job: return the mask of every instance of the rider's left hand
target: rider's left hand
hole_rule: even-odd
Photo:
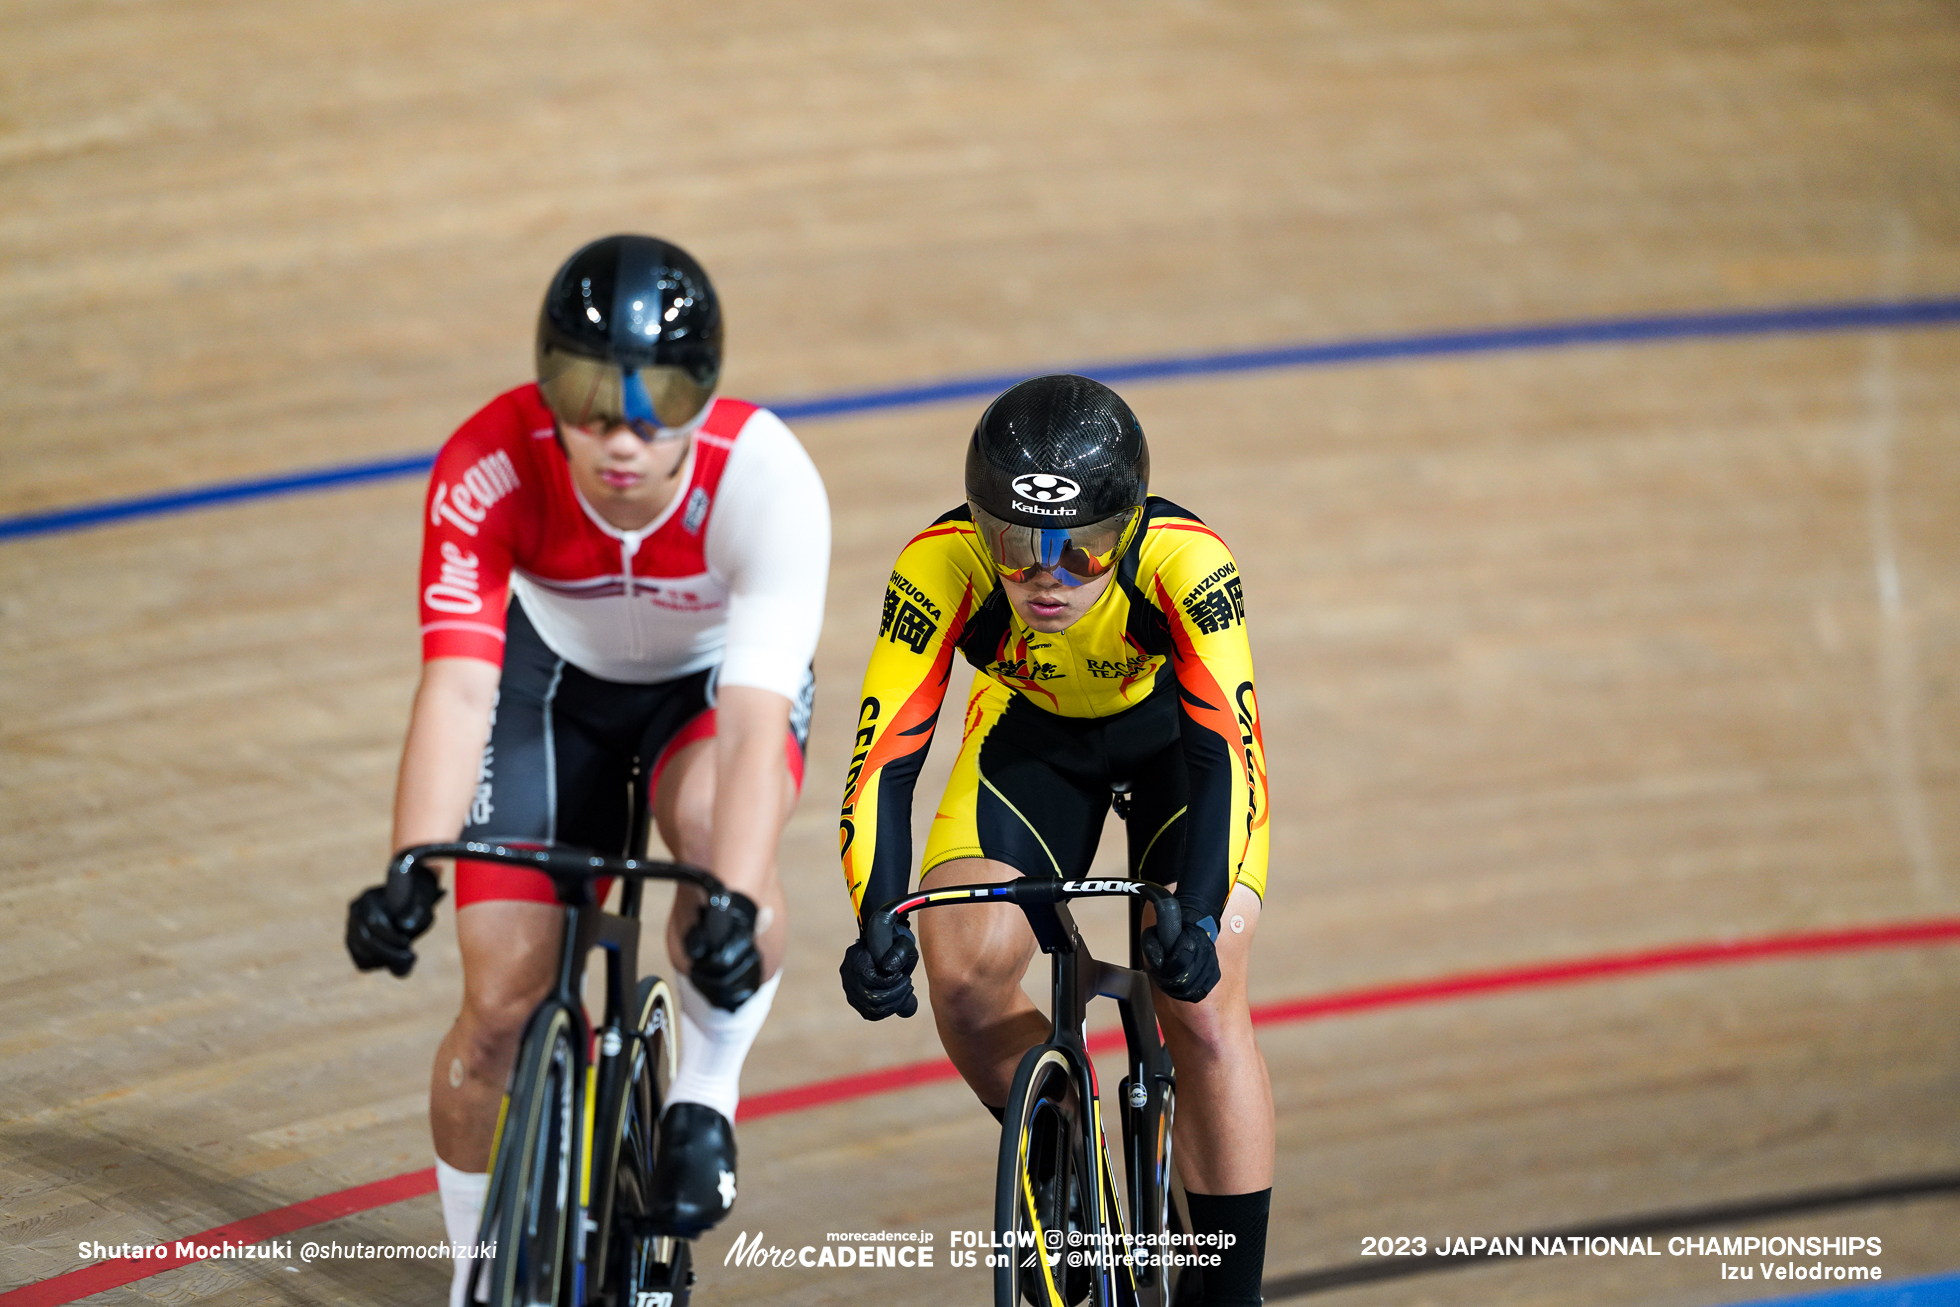
[[[695,988],[714,1005],[730,1012],[737,1010],[756,992],[762,982],[763,962],[754,937],[758,908],[753,900],[738,891],[725,891],[708,899],[694,924],[683,935],[683,948],[689,961],[688,975]]]
[[[1216,917],[1201,905],[1187,904],[1180,900],[1183,922],[1175,939],[1167,948],[1156,924],[1143,929],[1140,944],[1148,968],[1159,989],[1168,997],[1182,1002],[1197,1003],[1208,995],[1221,977],[1215,944],[1217,933]]]

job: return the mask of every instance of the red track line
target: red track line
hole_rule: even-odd
[[[1254,1025],[1296,1022],[1370,1010],[1634,974],[1783,957],[1942,944],[1960,940],[1960,918],[1938,918],[1921,921],[1675,946],[1568,961],[1458,974],[1424,981],[1361,988],[1254,1007]],[[361,1185],[220,1226],[182,1241],[189,1244],[253,1244],[320,1223],[435,1191],[433,1168]],[[743,1099],[737,1119],[749,1121],[955,1078],[954,1067],[942,1057],[772,1091]],[[168,1258],[111,1259],[0,1294],[0,1307],[58,1307],[204,1258],[174,1255]],[[1121,1030],[1104,1030],[1088,1039],[1091,1052],[1111,1050],[1124,1042]]]
[[[433,1167],[328,1194],[217,1227],[181,1242],[203,1246],[228,1242],[247,1245],[284,1235],[320,1223],[433,1192],[437,1186]],[[0,1294],[0,1303],[8,1307],[54,1307],[206,1258],[175,1255],[176,1241],[171,1241],[172,1255],[162,1258],[112,1259]]]
[[[1895,924],[1683,945],[1562,962],[1467,973],[1430,980],[1361,989],[1261,1006],[1252,1011],[1254,1025],[1313,1019],[1325,1016],[1499,991],[1531,988],[1629,974],[1749,961],[1766,958],[1936,944],[1960,939],[1960,918],[1942,918]]]
[[[954,1078],[957,1074],[950,1060],[937,1058],[780,1089],[743,1098],[737,1107],[737,1120],[744,1122]],[[0,1294],[0,1307],[10,1307],[4,1296]]]

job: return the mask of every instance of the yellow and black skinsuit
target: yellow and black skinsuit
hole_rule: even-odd
[[[879,634],[867,669],[839,824],[845,878],[859,915],[910,890],[912,792],[948,685],[956,649],[977,668],[966,708],[961,752],[929,833],[921,873],[949,859],[982,856],[1004,861],[1030,876],[1080,877],[1093,859],[1114,782],[1130,783],[1128,827],[1132,865],[1153,882],[1177,885],[1180,900],[1216,918],[1233,886],[1242,881],[1263,897],[1268,847],[1267,781],[1239,571],[1225,542],[1188,511],[1152,496],[1137,538],[1093,609],[1060,634],[1034,633],[1014,615],[965,505],[943,516],[906,546],[888,583]]]

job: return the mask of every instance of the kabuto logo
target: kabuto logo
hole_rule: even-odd
[[[1012,483],[1014,492],[1024,498],[1041,503],[1062,503],[1073,499],[1081,493],[1080,485],[1069,478],[1054,474],[1031,473],[1016,477]]]

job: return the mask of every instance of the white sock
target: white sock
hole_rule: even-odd
[[[468,1248],[477,1242],[489,1177],[487,1173],[467,1173],[450,1166],[439,1158],[436,1162],[437,1178],[448,1242],[452,1248]],[[449,1299],[450,1307],[466,1307],[465,1296],[471,1259],[457,1256]]]
[[[739,1098],[739,1075],[747,1054],[759,1032],[775,996],[781,977],[781,971],[766,981],[737,1011],[729,1012],[710,1003],[685,975],[677,977],[675,986],[680,996],[682,1037],[679,1071],[670,1089],[669,1102],[695,1102],[710,1106],[733,1123]]]

